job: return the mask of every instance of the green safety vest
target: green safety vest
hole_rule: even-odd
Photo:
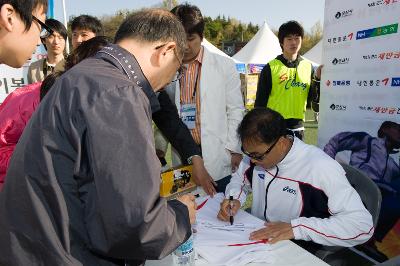
[[[301,60],[297,68],[287,68],[279,59],[275,59],[269,62],[270,70],[271,68],[272,88],[268,100],[267,107],[278,112],[286,119],[292,118],[305,120],[305,115],[307,100],[311,82],[312,66],[310,62],[306,60]]]

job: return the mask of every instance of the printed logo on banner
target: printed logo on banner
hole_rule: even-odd
[[[0,90],[4,90],[6,94],[7,94],[12,91],[16,88],[19,88],[25,85],[25,83],[24,78],[0,78]],[[9,89],[12,88],[12,90]]]
[[[359,106],[359,109],[363,111],[373,112],[379,114],[385,114],[396,115],[400,115],[400,108],[398,107],[391,107],[373,106]]]
[[[248,64],[248,73],[261,73],[262,70],[265,65],[266,64]]]
[[[339,11],[335,14],[335,18],[338,19],[346,17],[351,16],[353,12],[353,9],[351,9],[343,11]]]
[[[335,58],[332,60],[332,64],[334,65],[343,64],[348,64],[350,60],[351,59],[347,57],[345,58]]]
[[[400,87],[400,77],[396,77],[391,79],[393,80],[392,81],[391,86],[393,86]]]
[[[375,80],[359,80],[356,82],[359,87],[370,87],[387,86],[389,85],[393,87],[400,87],[400,77],[395,77],[391,78],[385,78],[381,80],[377,79]],[[390,81],[392,82],[389,82]]]
[[[332,85],[333,87],[338,86],[349,86],[351,85],[351,81],[349,80],[333,80],[332,83],[329,79],[328,81],[327,79],[326,84],[328,87]]]
[[[400,1],[398,0],[380,0],[376,1],[373,1],[375,2],[368,3],[368,7],[375,7],[383,5],[389,5],[397,3],[400,3]]]
[[[392,24],[375,28],[373,28],[365,30],[358,31],[356,35],[356,40],[360,40],[363,39],[376,37],[386,35],[393,34],[397,33],[398,29],[398,23],[394,24]]]
[[[341,36],[328,38],[328,43],[331,44],[335,44],[351,41],[353,37],[353,33],[349,33],[349,34]]]
[[[363,55],[363,59],[366,60],[376,60],[374,59],[387,60],[400,59],[400,51],[395,52],[389,51],[391,52],[384,52],[379,54],[375,54]]]
[[[332,103],[330,106],[330,109],[334,111],[346,111],[347,107],[346,105],[341,105]]]
[[[359,87],[364,87],[381,86],[381,84],[386,85],[389,79],[387,78],[386,78],[382,80],[359,80],[355,83],[357,83]]]

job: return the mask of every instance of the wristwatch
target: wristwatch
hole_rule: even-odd
[[[201,158],[203,158],[199,155],[193,155],[187,158],[187,162],[188,164],[192,164],[193,162],[192,161],[193,157],[197,156]]]

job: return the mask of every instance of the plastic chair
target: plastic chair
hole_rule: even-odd
[[[358,193],[363,203],[366,208],[371,214],[373,219],[374,227],[376,227],[378,221],[382,199],[381,193],[377,185],[367,176],[359,170],[349,165],[344,163],[340,163],[346,173],[346,176],[349,182]],[[319,250],[317,251],[315,255],[326,262],[331,265],[341,265],[340,259],[334,258],[334,254],[346,248],[344,247],[328,246],[324,246]]]
[[[376,227],[378,220],[381,206],[382,198],[380,190],[373,180],[356,168],[342,162],[341,165],[344,169],[346,173],[347,178],[349,182],[355,189],[358,193],[367,210],[371,213],[373,220],[374,226]]]

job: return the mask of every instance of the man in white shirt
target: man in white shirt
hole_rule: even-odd
[[[212,195],[216,192],[224,192],[225,188],[231,177],[232,170],[236,170],[242,158],[238,139],[236,133],[236,128],[242,119],[244,111],[243,101],[240,89],[240,79],[236,69],[234,61],[230,58],[215,53],[202,45],[205,21],[198,7],[186,3],[175,7],[171,12],[176,15],[183,25],[186,31],[187,43],[183,60],[183,64],[186,68],[182,77],[165,89],[175,104],[182,120],[190,131],[193,139],[200,148],[204,161],[205,171],[195,179],[197,184],[201,185],[206,193]],[[173,165],[176,166],[182,163],[177,156],[173,156]],[[165,149],[156,144],[161,151]]]
[[[218,217],[223,220],[228,221],[230,212],[234,215],[246,199],[246,185],[251,185],[253,193],[253,199],[251,211],[253,215],[266,220],[265,227],[251,234],[249,239],[254,240],[268,239],[270,243],[291,239],[308,241],[329,246],[354,246],[365,242],[372,236],[374,229],[371,215],[365,208],[358,194],[349,183],[341,166],[321,150],[311,145],[307,145],[291,133],[287,131],[284,119],[279,113],[268,108],[255,108],[245,116],[238,129],[238,135],[242,142],[242,152],[247,155],[242,161],[237,172],[232,175],[232,179],[225,192],[226,197],[233,196],[234,204],[230,210],[229,200],[223,201]]]

